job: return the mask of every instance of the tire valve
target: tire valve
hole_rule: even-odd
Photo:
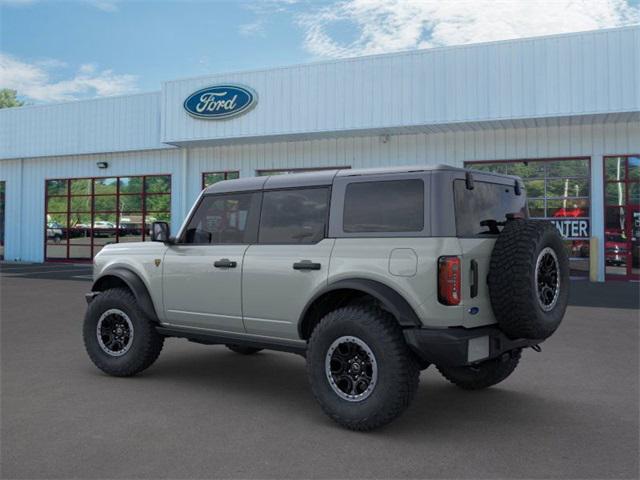
[[[539,344],[535,344],[537,345],[532,345],[530,348],[539,353],[540,351],[541,353],[541,348]]]

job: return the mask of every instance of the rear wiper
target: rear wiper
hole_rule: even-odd
[[[499,222],[494,219],[486,219],[488,220],[483,220],[480,222],[480,226],[483,227],[487,227],[489,228],[489,232],[482,232],[484,233],[497,234],[501,233],[497,226],[504,226],[506,222]]]

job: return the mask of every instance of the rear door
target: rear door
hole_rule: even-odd
[[[243,317],[247,333],[281,338],[298,339],[297,325],[300,314],[313,294],[327,283],[329,262],[334,240],[326,238],[329,207],[330,187],[323,186],[264,191],[263,198],[258,243],[249,247],[245,253],[242,282],[243,300]]]

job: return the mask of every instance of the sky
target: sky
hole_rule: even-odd
[[[163,81],[209,74],[289,65],[336,58],[608,28],[640,23],[640,0],[262,0],[258,1],[186,0],[0,0],[0,88],[16,89],[20,97],[30,105],[159,90]]]

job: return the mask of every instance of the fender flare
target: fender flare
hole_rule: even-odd
[[[99,277],[94,282],[91,288],[92,292],[98,292],[106,290],[100,285],[109,277],[114,277],[124,282],[133,293],[139,306],[146,316],[152,320],[158,322],[159,320],[150,294],[145,284],[138,274],[128,268],[122,267],[114,267],[103,271]]]
[[[330,284],[315,294],[305,306],[299,318],[298,325],[299,333],[302,339],[302,333],[301,329],[306,316],[313,304],[321,297],[333,291],[342,290],[357,290],[367,294],[377,299],[383,306],[388,311],[395,317],[399,325],[403,327],[417,327],[422,326],[422,323],[411,306],[405,298],[394,289],[380,282],[374,280],[358,278],[342,280]]]

